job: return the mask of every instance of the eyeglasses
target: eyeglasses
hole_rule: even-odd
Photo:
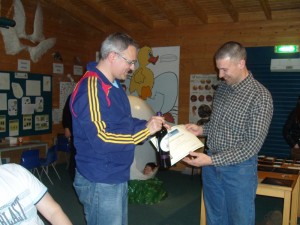
[[[120,54],[121,53],[115,52],[116,54],[125,60],[128,64],[129,65],[135,65],[137,62],[137,60],[129,60]]]

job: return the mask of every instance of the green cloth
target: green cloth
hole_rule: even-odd
[[[149,205],[158,203],[167,197],[167,193],[163,186],[163,182],[156,178],[151,178],[153,179],[143,180],[130,180],[128,183],[128,200],[129,204],[149,204]]]

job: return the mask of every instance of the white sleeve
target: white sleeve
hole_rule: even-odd
[[[23,167],[17,164],[12,164],[8,165],[10,166],[9,170],[17,176],[20,181],[20,185],[23,185],[23,187],[27,187],[28,190],[30,190],[30,196],[34,204],[38,203],[42,197],[46,194],[47,190],[47,187],[41,182],[29,171]]]

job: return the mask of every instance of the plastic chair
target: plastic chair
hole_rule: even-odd
[[[58,136],[57,134],[56,145],[55,143],[56,147],[56,150],[59,151],[63,152],[65,153],[66,163],[67,161],[67,166],[66,168],[70,167],[69,166],[69,162],[70,164],[69,160],[70,156],[69,157],[70,151],[70,144],[69,139],[64,136],[63,134],[59,134]]]
[[[22,152],[21,156],[21,160],[20,165],[32,172],[33,174],[37,173],[39,179],[41,179],[41,176],[39,172],[39,168],[41,167],[39,156],[39,150],[37,149],[33,149],[31,150],[27,150]]]
[[[57,146],[55,145],[53,146],[47,150],[47,153],[46,158],[40,158],[40,163],[42,170],[41,175],[42,177],[43,172],[45,173],[52,185],[53,185],[52,179],[51,181],[48,171],[49,171],[49,166],[52,166],[53,169],[60,180],[62,180],[61,179],[55,167],[55,163],[57,160]]]

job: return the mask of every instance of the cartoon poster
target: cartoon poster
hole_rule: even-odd
[[[128,79],[124,83],[125,89],[127,94],[137,96],[146,101],[153,110],[155,112],[161,111],[166,120],[173,125],[178,123],[178,104],[179,82],[180,46],[150,48],[144,45],[138,52],[138,61],[133,72],[128,75]]]
[[[219,82],[216,74],[192,74],[190,77],[190,97],[189,122],[194,123],[199,125],[203,125],[204,123],[208,122],[212,111],[212,104],[213,96]]]

